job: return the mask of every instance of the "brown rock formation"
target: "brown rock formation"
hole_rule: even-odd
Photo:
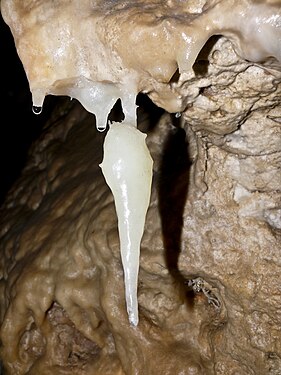
[[[147,142],[154,161],[154,176],[151,201],[147,216],[141,251],[138,298],[140,321],[137,327],[129,326],[126,310],[116,215],[112,195],[100,170],[104,134],[96,131],[93,118],[76,102],[65,101],[48,122],[41,137],[31,150],[29,161],[1,209],[1,348],[1,356],[6,375],[104,375],[108,374],[147,375],[250,375],[278,375],[281,371],[281,289],[280,285],[281,209],[281,108],[281,76],[279,63],[273,57],[261,65],[238,56],[246,44],[236,39],[237,33],[232,30],[224,36],[217,37],[208,32],[193,68],[168,82],[179,61],[172,55],[167,59],[175,62],[162,80],[151,70],[139,69],[138,90],[147,91],[155,102],[169,111],[170,92],[180,99],[181,118],[165,113],[159,121],[151,122],[141,105],[138,114],[139,128],[148,133]],[[176,30],[194,14],[210,15],[204,9],[215,9],[217,5],[231,10],[232,1],[186,2],[166,1],[168,9],[185,15],[184,20],[176,17],[173,26]],[[243,1],[245,8],[251,5],[280,12],[279,1]],[[148,2],[137,2],[146,5],[147,14],[155,15],[160,8],[158,2],[154,7]],[[146,41],[148,31],[145,24],[143,36]],[[137,8],[128,6],[129,15]],[[36,2],[23,2],[35,8]],[[154,83],[155,90],[148,90]]]

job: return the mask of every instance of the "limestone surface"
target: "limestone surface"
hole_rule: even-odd
[[[147,143],[154,162],[152,193],[142,240],[138,289],[139,325],[133,328],[128,322],[116,216],[113,198],[100,169],[105,133],[96,132],[93,114],[88,114],[77,101],[63,100],[47,123],[40,138],[31,148],[29,160],[20,178],[11,190],[0,212],[0,267],[1,357],[5,375],[267,375],[281,375],[281,255],[281,76],[278,55],[259,63],[238,54],[237,44],[231,34],[223,36],[215,35],[206,41],[188,74],[174,75],[172,82],[164,82],[148,93],[153,101],[161,106],[162,86],[177,93],[184,104],[176,115],[166,112],[158,119],[144,105],[139,94],[138,128],[147,133]],[[231,2],[189,1],[189,13],[198,14],[209,5],[211,9]],[[279,1],[246,1],[239,3],[279,8]],[[167,1],[167,5],[182,12],[185,2]],[[40,2],[23,2],[31,6]]]

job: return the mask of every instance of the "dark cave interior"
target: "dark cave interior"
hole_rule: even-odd
[[[34,140],[38,137],[45,122],[55,101],[54,97],[47,97],[44,106],[44,110],[40,116],[35,115],[32,111],[31,96],[27,79],[20,60],[17,54],[12,35],[9,28],[0,14],[0,29],[1,71],[3,71],[0,91],[0,95],[2,114],[0,143],[0,171],[1,175],[0,194],[0,205],[2,204],[8,191],[19,176],[22,169],[25,163],[30,146]]]

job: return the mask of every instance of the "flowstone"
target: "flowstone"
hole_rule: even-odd
[[[146,93],[157,105],[170,102],[160,87],[170,85],[180,98],[183,106],[176,115],[166,112],[156,119],[157,107],[147,110],[141,94],[137,99],[139,129],[147,133],[147,143],[154,162],[152,192],[141,247],[138,293],[139,323],[137,327],[130,326],[127,315],[115,209],[112,195],[100,170],[104,133],[96,132],[93,116],[85,111],[77,101],[63,100],[46,125],[41,136],[31,148],[29,160],[20,178],[11,190],[0,211],[1,327],[1,357],[6,375],[160,375],[281,375],[281,288],[280,284],[281,212],[281,81],[280,64],[273,57],[261,64],[240,58],[230,37],[212,36],[197,57],[192,71],[181,80],[176,72],[171,81]]]

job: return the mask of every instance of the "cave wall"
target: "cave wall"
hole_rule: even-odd
[[[148,134],[147,143],[154,161],[152,194],[141,249],[138,297],[140,320],[138,327],[129,326],[125,305],[123,274],[120,256],[116,217],[113,198],[99,167],[105,133],[96,132],[94,116],[86,112],[77,101],[63,100],[47,122],[40,137],[32,146],[26,166],[1,207],[0,257],[1,267],[1,357],[6,375],[118,374],[239,375],[279,375],[281,370],[280,295],[281,172],[280,167],[281,150],[280,69],[274,58],[263,64],[254,63],[238,57],[231,41],[224,36],[210,39],[201,51],[193,68],[193,74],[177,89],[188,99],[184,111],[175,115],[147,109],[140,100],[138,114],[138,128]]]

